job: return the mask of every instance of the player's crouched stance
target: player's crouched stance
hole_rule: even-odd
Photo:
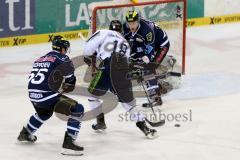
[[[129,43],[131,47],[131,55],[130,59],[134,67],[135,66],[140,66],[134,68],[144,71],[148,71],[148,76],[143,77],[143,80],[146,86],[146,92],[149,98],[150,102],[143,104],[143,107],[158,106],[162,105],[162,100],[161,98],[162,94],[166,94],[168,92],[172,89],[172,85],[167,83],[162,83],[165,81],[159,78],[156,70],[167,73],[169,67],[172,71],[174,65],[176,61],[172,56],[167,56],[168,51],[170,47],[170,43],[166,32],[157,26],[154,22],[141,18],[137,11],[128,11],[126,15],[126,21],[123,26],[124,36]],[[168,63],[165,64],[161,62],[167,62],[170,61],[173,63]]]
[[[101,61],[96,74],[91,82],[88,91],[94,96],[89,98],[89,104],[92,110],[100,107],[101,103],[98,97],[103,95],[109,90],[117,96],[119,101],[127,112],[134,116],[131,120],[136,122],[136,126],[149,138],[155,138],[157,130],[149,128],[146,124],[146,117],[137,110],[134,104],[131,104],[134,100],[131,81],[126,79],[126,74],[129,71],[128,66],[128,61],[130,54],[130,48],[128,43],[123,36],[118,32],[121,32],[122,26],[121,22],[117,20],[112,20],[110,26],[110,30],[99,30],[89,38],[84,48],[83,55],[85,56],[84,61],[89,65],[91,65],[91,57],[95,53],[97,58]],[[101,131],[106,129],[106,126],[103,113],[99,113],[97,116],[97,123],[92,125],[92,128],[97,131]]]
[[[30,74],[28,87],[29,95],[30,100],[36,112],[36,113],[31,116],[27,124],[23,128],[18,136],[18,140],[22,142],[34,142],[38,139],[34,134],[42,125],[47,120],[52,116],[54,112],[60,113],[69,116],[67,123],[67,128],[62,146],[63,149],[62,154],[78,155],[82,155],[83,147],[79,146],[74,143],[77,137],[78,133],[80,129],[80,118],[84,115],[84,110],[83,106],[76,101],[66,96],[62,95],[62,93],[67,93],[73,91],[75,87],[76,79],[74,72],[74,68],[72,62],[66,54],[69,51],[70,43],[61,36],[55,36],[52,43],[52,51],[43,56],[39,58],[33,63],[33,67]],[[62,89],[61,93],[57,90]]]

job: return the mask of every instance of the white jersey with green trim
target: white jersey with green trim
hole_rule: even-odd
[[[109,30],[99,30],[90,37],[86,42],[85,47],[84,45],[83,55],[86,56],[90,56],[94,54],[96,51],[97,55],[97,59],[98,58],[101,60],[103,60],[110,57],[113,54],[111,53],[116,53],[124,55],[128,58],[130,57],[130,47],[126,39],[119,33],[115,31]]]

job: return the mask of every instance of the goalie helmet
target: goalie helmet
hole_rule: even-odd
[[[52,49],[54,50],[61,51],[62,47],[63,48],[67,51],[70,46],[70,42],[63,37],[59,35],[55,36],[54,37],[52,43]]]
[[[136,11],[128,11],[126,15],[126,21],[129,22],[139,21],[140,17],[138,12]]]
[[[113,20],[110,22],[109,29],[110,30],[116,31],[120,33],[122,32],[122,23],[118,20]]]

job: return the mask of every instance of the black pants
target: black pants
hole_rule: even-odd
[[[67,115],[67,116],[71,114],[71,110],[72,108],[73,110],[77,103],[78,105],[77,101],[74,100],[64,95],[59,95],[59,96],[55,102],[46,106],[41,106],[36,103],[32,102],[33,105],[36,112],[42,120],[46,120],[50,118],[53,114],[53,112],[55,112]]]
[[[122,56],[119,54],[114,54],[109,58],[105,59],[100,67],[101,68],[95,76],[91,82],[88,91],[92,94],[96,96],[101,96],[103,95],[109,90],[118,96],[119,101],[125,103],[131,102],[134,98],[133,99],[132,85],[131,81],[127,79],[127,76],[126,76],[129,71],[128,62],[126,57]]]

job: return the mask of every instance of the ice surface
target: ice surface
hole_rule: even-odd
[[[146,139],[133,122],[126,121],[121,122],[120,114],[126,113],[120,106],[112,112],[106,115],[107,131],[103,134],[94,133],[91,127],[92,121],[83,122],[79,137],[77,142],[85,147],[84,156],[80,157],[67,157],[60,155],[61,147],[66,126],[66,122],[60,120],[54,116],[37,132],[38,140],[35,144],[31,145],[27,144],[20,144],[15,140],[22,127],[34,111],[27,96],[27,79],[33,60],[51,49],[49,44],[41,44],[28,46],[5,48],[0,48],[0,97],[1,101],[0,124],[0,160],[8,160],[13,159],[15,160],[72,159],[104,160],[109,159],[120,160],[124,159],[139,160],[147,160],[145,159],[157,160],[161,159],[166,160],[208,160],[212,159],[225,160],[237,160],[240,156],[240,89],[240,65],[239,61],[240,57],[240,23],[219,25],[189,28],[187,30],[187,43],[186,74],[182,80],[182,87],[163,97],[164,103],[162,107],[163,112],[169,115],[184,114],[189,115],[187,122],[172,122],[171,117],[164,127],[157,128],[159,136],[157,139],[151,140]],[[77,40],[72,42],[72,52],[71,57],[81,54],[84,42]],[[74,96],[81,104],[82,102],[87,108],[86,97]],[[138,99],[138,104],[147,101],[144,99]],[[181,124],[181,128],[174,127],[175,123]]]

